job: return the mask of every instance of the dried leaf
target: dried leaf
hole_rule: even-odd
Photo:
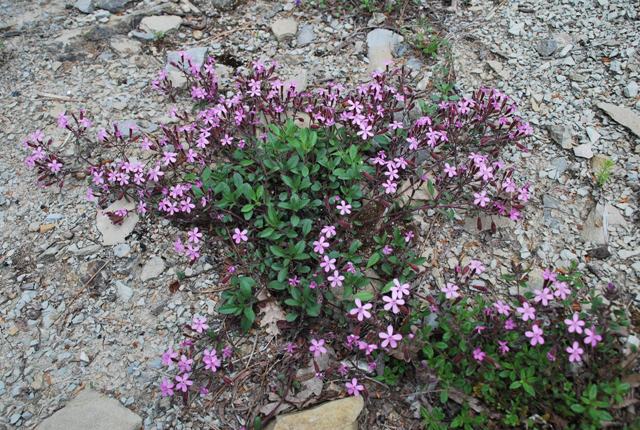
[[[284,312],[280,306],[274,301],[270,301],[265,304],[260,310],[259,312],[262,316],[260,323],[260,327],[263,327],[267,333],[271,335],[276,336],[280,334],[280,330],[277,325],[278,321],[285,320],[286,316]]]

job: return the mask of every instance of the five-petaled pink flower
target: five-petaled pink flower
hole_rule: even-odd
[[[324,347],[325,341],[324,339],[318,339],[320,340],[312,339],[311,340],[311,344],[309,348],[309,350],[316,358],[322,355],[323,354],[327,353],[327,349]]]
[[[535,318],[535,308],[530,305],[526,302],[522,303],[522,307],[519,307],[515,310],[520,314],[523,321],[534,320]]]
[[[475,270],[476,274],[482,274],[485,270],[485,266],[480,261],[476,260],[471,260],[469,264],[469,267],[471,270]]]
[[[501,300],[497,301],[493,305],[496,309],[498,313],[507,316],[509,316],[511,310],[509,306]]]
[[[174,384],[169,380],[167,378],[163,378],[160,386],[161,390],[161,393],[162,397],[166,397],[171,396],[174,394],[173,387],[174,389]]]
[[[58,162],[58,160],[54,159],[52,161],[47,164],[47,165],[52,173],[54,173],[54,174],[60,171],[62,166],[62,163]]]
[[[235,243],[238,244],[248,241],[248,231],[247,229],[241,230],[239,228],[235,228],[232,237]]]
[[[173,359],[178,357],[178,353],[174,351],[170,346],[167,351],[162,354],[162,364],[166,365],[167,366],[172,367],[173,363]]]
[[[388,325],[386,332],[379,332],[379,338],[382,339],[381,346],[382,348],[386,348],[388,346],[392,348],[396,348],[398,343],[398,342],[402,340],[402,335],[398,333],[394,333],[394,329],[392,325]]]
[[[393,293],[392,297],[386,296],[381,297],[385,303],[384,308],[386,311],[390,311],[394,314],[399,314],[400,310],[399,306],[405,305],[405,301],[394,294]]]
[[[459,287],[456,285],[452,283],[447,283],[445,287],[441,288],[441,291],[444,292],[447,299],[454,299],[460,297],[460,294],[458,293]]]
[[[329,239],[337,234],[335,226],[331,226],[324,226],[321,231],[320,233],[326,237],[328,239]]]
[[[580,317],[578,313],[574,313],[572,317],[572,319],[565,319],[565,323],[568,327],[568,332],[570,333],[574,333],[581,334],[584,330],[581,328],[585,326],[585,322],[581,320],[580,321]]]
[[[342,199],[341,202],[336,206],[339,211],[340,215],[347,215],[351,213],[351,210],[352,206]]]
[[[584,352],[584,351],[580,346],[578,342],[574,341],[571,347],[566,347],[566,351],[569,355],[569,361],[572,362],[576,362],[583,361],[581,357]]]
[[[191,327],[194,330],[198,333],[201,333],[210,327],[206,323],[207,321],[205,317],[194,316],[192,320]]]
[[[358,383],[358,380],[354,377],[351,381],[346,383],[346,386],[348,394],[354,396],[359,396],[360,392],[364,391],[364,386]]]
[[[329,272],[336,269],[335,262],[336,264],[336,259],[325,255],[322,262],[320,263],[320,267],[324,269],[324,271],[328,273]]]
[[[586,335],[585,339],[584,340],[585,344],[590,345],[592,348],[596,346],[601,340],[602,342],[602,336],[598,334],[597,334],[595,326],[592,325],[591,328],[586,328],[584,331]]]
[[[175,388],[183,392],[187,392],[189,386],[193,385],[193,381],[189,380],[189,373],[184,373],[186,374],[176,376],[176,380],[177,384],[176,384]]]
[[[349,315],[356,315],[358,321],[362,321],[371,317],[371,313],[369,311],[374,306],[370,303],[365,303],[364,305],[360,299],[356,298],[355,303],[356,307],[350,310]]]
[[[346,278],[340,274],[339,271],[335,270],[333,274],[334,275],[329,276],[328,279],[332,288],[341,287],[344,280]]]
[[[321,255],[324,254],[325,251],[330,245],[326,240],[324,236],[321,236],[318,240],[313,242],[313,251]]]
[[[539,328],[537,324],[534,324],[531,331],[526,331],[524,335],[528,338],[530,338],[530,342],[532,346],[539,344],[541,345],[544,344],[544,338],[542,337],[543,331],[541,328]]]
[[[553,299],[554,296],[550,289],[545,287],[541,290],[535,290],[534,293],[535,295],[534,300],[536,303],[540,303],[544,306],[547,306],[550,300],[554,300]]]
[[[203,235],[196,226],[195,228],[187,232],[189,242],[198,243],[203,236]]]
[[[560,298],[561,300],[565,300],[570,292],[570,288],[569,290],[568,285],[566,282],[560,282],[558,281],[554,283],[555,290],[554,292],[554,296]]]
[[[484,352],[479,348],[475,348],[473,352],[473,358],[478,362],[482,362],[486,356],[486,353]]]
[[[485,190],[482,190],[482,191],[478,193],[474,193],[474,204],[475,204],[481,207],[485,207],[490,200],[486,195],[487,194]]]
[[[399,299],[403,298],[404,296],[408,296],[410,292],[408,283],[402,283],[396,278],[392,280],[394,285],[391,288],[391,293]]]

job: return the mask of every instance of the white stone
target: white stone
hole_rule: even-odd
[[[404,41],[404,38],[400,35],[390,30],[378,28],[371,31],[367,34],[367,39],[369,66],[369,71],[384,70],[387,65],[393,61],[393,51],[397,45]]]
[[[141,281],[146,281],[158,277],[165,269],[165,263],[163,259],[157,256],[152,256],[145,264],[142,269],[140,276]]]
[[[573,148],[574,154],[578,157],[587,159],[591,159],[594,155],[592,149],[592,144],[590,143],[586,143]]]
[[[155,34],[165,34],[174,30],[176,30],[182,25],[182,18],[174,15],[162,15],[160,16],[150,16],[143,18],[140,24],[140,29],[148,33]]]
[[[117,36],[111,39],[110,44],[111,48],[119,54],[125,56],[139,53],[141,50],[141,43],[135,40],[122,36]]]
[[[639,91],[639,87],[637,83],[634,81],[630,81],[625,87],[623,91],[624,96],[628,98],[633,98],[637,97]]]
[[[278,41],[283,41],[295,37],[298,28],[298,24],[296,20],[292,18],[283,18],[275,21],[271,24],[271,29],[273,33]]]
[[[618,106],[608,103],[599,103],[598,107],[604,111],[615,121],[631,130],[635,135],[640,137],[640,116],[636,114],[633,110],[623,106]]]
[[[107,246],[125,242],[125,238],[132,232],[139,219],[138,215],[135,211],[135,201],[128,202],[122,199],[113,203],[103,211],[99,210],[96,217],[96,225],[102,236],[102,244]],[[104,212],[112,212],[119,209],[126,209],[128,214],[121,223],[117,225],[112,223],[110,218]]]
[[[115,281],[116,289],[117,294],[118,298],[124,302],[129,302],[133,295],[133,289],[131,288],[121,281]]]
[[[64,407],[42,422],[36,429],[41,430],[138,430],[142,427],[142,418],[125,408],[116,400],[89,389],[85,389],[74,399]]]

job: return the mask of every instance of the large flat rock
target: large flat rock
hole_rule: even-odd
[[[268,426],[266,430],[358,430],[357,421],[358,417],[364,406],[364,399],[360,396],[355,396],[329,402],[316,407],[300,412],[278,416],[275,421]]]
[[[116,400],[89,389],[85,389],[74,399],[63,408],[42,422],[36,429],[41,430],[139,430],[142,425],[142,418],[124,407]]]

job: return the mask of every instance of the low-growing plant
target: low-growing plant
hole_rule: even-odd
[[[520,220],[532,189],[501,158],[506,150],[526,150],[524,140],[533,130],[519,117],[515,103],[500,91],[484,88],[459,99],[444,95],[437,104],[416,98],[412,82],[403,68],[374,73],[370,81],[350,90],[334,82],[309,92],[298,92],[294,84],[277,79],[274,66],[256,62],[248,73],[238,75],[232,91],[222,91],[212,57],[200,65],[183,52],[173,66],[183,71],[197,112],[170,111],[176,123],[163,125],[157,133],[121,130],[117,125],[97,131],[97,140],[104,153],[86,154],[93,125],[86,112],[59,115],[58,125],[71,133],[90,177],[87,198],[103,208],[115,201],[134,201],[139,215],[165,218],[184,228],[173,244],[175,252],[194,265],[215,242],[226,242],[228,250],[219,312],[236,318],[244,332],[252,328],[259,306],[274,306],[283,313],[274,331],[283,331],[283,362],[288,376],[273,382],[273,394],[283,399],[304,389],[291,367],[312,360],[316,379],[337,375],[344,380],[347,395],[365,395],[368,388],[356,378],[363,373],[392,386],[414,372],[431,372],[437,383],[441,408],[423,407],[424,424],[433,428],[450,421],[452,428],[475,428],[491,421],[512,426],[527,422],[529,415],[560,404],[556,415],[572,425],[581,407],[588,416],[587,425],[596,425],[612,413],[601,402],[624,394],[626,387],[614,380],[615,325],[621,317],[592,297],[591,309],[570,314],[568,308],[583,295],[578,276],[547,271],[545,284],[532,295],[498,299],[496,294],[471,282],[486,268],[477,260],[459,267],[438,290],[422,285],[428,269],[418,252],[419,218],[436,223],[473,216],[482,228],[481,214]],[[233,347],[222,341],[224,332],[209,330],[208,320],[196,315],[187,329],[188,338],[165,352],[161,361],[175,374],[163,378],[160,391],[166,396],[179,395],[185,403],[231,384]],[[26,138],[27,165],[36,170],[40,184],[60,184],[80,167],[64,157],[40,130]],[[565,333],[563,319],[577,316],[589,331],[589,348],[579,337]],[[160,72],[152,87],[172,99],[179,94],[166,71]],[[594,372],[608,363],[608,374],[573,374],[564,353]],[[265,413],[250,411],[245,424],[267,422],[278,408]],[[130,213],[124,208],[106,212],[114,223],[121,223]],[[446,402],[455,395],[461,406],[451,409]],[[480,399],[486,409],[480,409],[470,398]],[[512,395],[504,399],[498,394],[511,390]],[[555,380],[547,370],[560,372]]]
[[[608,182],[615,166],[615,163],[611,159],[607,158],[602,163],[596,172],[596,183],[601,189]]]

